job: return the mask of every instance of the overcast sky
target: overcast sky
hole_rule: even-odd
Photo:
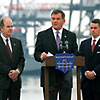
[[[59,3],[60,4],[61,3],[70,4],[71,0],[19,0],[20,4],[22,4],[22,6],[24,6],[27,10],[27,5],[29,9],[29,7],[32,7],[33,9],[33,4],[38,3],[42,3],[47,4],[51,3],[49,4],[54,3]],[[5,7],[5,6],[9,6],[9,5],[11,1],[12,0],[0,0],[0,14],[4,14],[3,15],[7,14],[8,9],[6,8]],[[81,1],[79,0],[73,0],[74,5],[75,3],[79,3]],[[17,0],[13,0],[13,4],[16,4]]]
[[[26,3],[34,3],[32,2],[37,3],[70,3],[71,0],[19,0],[19,2],[23,4]],[[9,4],[11,0],[0,0],[0,4],[1,6],[6,5],[8,5]],[[79,3],[80,0],[73,0],[74,3]],[[13,3],[16,3],[17,0],[13,0]]]

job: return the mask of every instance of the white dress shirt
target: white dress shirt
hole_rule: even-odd
[[[59,31],[59,35],[60,39],[61,40],[63,28],[59,29],[61,30],[56,30],[53,28],[52,28],[54,35],[56,41],[56,35],[57,33],[55,32]]]
[[[8,43],[11,51],[12,53],[12,48],[10,38],[8,38]],[[1,36],[5,44],[6,45],[7,45],[6,42],[7,37],[6,39],[2,34],[1,32]]]

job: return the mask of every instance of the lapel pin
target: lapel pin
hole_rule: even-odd
[[[66,38],[66,34],[64,37]]]
[[[100,45],[97,46],[100,47]]]

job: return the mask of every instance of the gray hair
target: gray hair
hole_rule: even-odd
[[[1,18],[0,21],[0,27],[4,27],[4,21],[6,18],[10,18],[11,19],[9,16],[5,16]]]

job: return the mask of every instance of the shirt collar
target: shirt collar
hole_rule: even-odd
[[[100,38],[100,36],[98,36],[98,37],[94,39],[92,36],[92,40],[94,40],[98,41]]]
[[[59,29],[61,30],[58,30],[60,34],[62,34],[63,28]],[[57,30],[56,30],[52,27],[53,32],[56,33]]]
[[[2,34],[1,32],[1,36],[4,42],[5,40],[6,42],[7,37],[6,39]],[[8,42],[10,39],[11,38],[8,38]]]
[[[96,44],[100,38],[100,36],[98,36],[98,37],[94,39],[93,37],[92,38],[92,43],[93,41],[94,40],[96,40],[95,43]]]
[[[59,32],[59,36],[61,40],[63,28],[59,29],[61,30],[58,30]],[[53,32],[56,39],[56,34],[57,30],[53,29],[55,28],[52,27]]]

